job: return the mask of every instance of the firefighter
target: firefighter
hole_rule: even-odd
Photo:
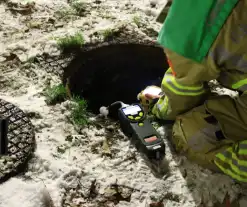
[[[247,11],[247,0],[217,0],[197,1],[189,0],[185,1],[179,0],[174,0],[165,21],[159,34],[158,40],[159,44],[163,47],[170,67],[166,72],[161,84],[163,95],[152,98],[152,93],[145,97],[141,92],[138,96],[142,103],[149,101],[150,110],[157,118],[165,120],[173,120],[174,122],[171,139],[177,152],[186,156],[191,160],[206,168],[219,172],[223,172],[235,180],[241,182],[247,182]],[[210,91],[207,82],[216,79],[222,86],[239,92],[238,96],[233,98],[227,95],[214,96]]]

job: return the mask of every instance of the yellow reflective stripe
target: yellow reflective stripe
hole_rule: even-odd
[[[247,178],[247,171],[246,171],[247,165],[247,161],[241,160],[239,160],[235,153],[233,153],[231,149],[227,149],[227,152],[231,153],[232,159],[231,158],[227,158],[224,154],[220,153],[219,153],[215,156],[222,161],[228,164],[234,172],[240,175],[246,176]],[[235,160],[235,161],[237,165],[233,164],[233,159]],[[241,168],[242,165],[243,170],[239,169]],[[243,171],[244,169],[246,172]]]
[[[239,153],[239,151],[243,150],[245,150],[247,146],[247,140],[244,140],[227,149],[223,152],[217,154],[214,162],[224,173],[232,177],[233,178],[242,182],[247,182],[247,152],[246,150],[243,154],[244,151],[242,151],[242,154]],[[245,149],[240,149],[243,148]]]
[[[161,119],[161,117],[159,111],[157,110],[157,106],[155,105],[152,110],[152,114],[156,116],[157,118]]]
[[[247,146],[247,140],[244,140],[239,143],[241,144],[246,144]]]
[[[199,86],[185,86],[178,83],[173,75],[169,75],[168,74],[169,78],[171,78],[175,85],[177,87],[181,89],[194,90],[202,90],[203,89],[203,85],[202,84]]]
[[[247,155],[247,140],[243,140],[245,141],[241,141],[239,144],[239,148],[238,153],[241,155]]]
[[[234,89],[238,89],[238,88],[242,87],[242,86],[247,84],[247,79],[242,79],[244,80],[241,80],[237,82],[234,84],[232,84],[232,88]]]
[[[165,111],[163,112],[167,111],[168,105],[168,98],[166,95],[165,98],[163,99],[164,100],[160,99],[161,100],[163,101],[159,101],[161,102],[160,104],[158,101],[157,105],[158,103],[158,107],[160,111]]]
[[[220,163],[217,162],[217,160],[214,161],[215,163],[222,171],[223,172],[228,175],[232,177],[232,178],[242,182],[247,182],[247,179],[244,178],[234,173],[229,169],[222,167]]]
[[[165,118],[166,112],[167,114],[168,104],[168,98],[166,95],[163,100],[162,97],[155,105],[152,110],[153,115],[154,114],[159,118]]]
[[[247,79],[242,79],[244,80],[241,80],[237,82],[234,84],[232,84],[232,88],[239,91],[244,92],[246,92],[247,90]]]
[[[171,67],[169,67],[166,72],[165,74],[171,74],[172,76],[172,71]]]
[[[239,154],[242,155],[247,155],[247,149],[239,149]]]
[[[177,82],[174,76],[170,75],[171,74],[166,74],[163,79],[162,81],[162,85],[166,87],[171,91],[176,94],[181,95],[193,96],[197,96],[203,94],[205,91],[203,87],[203,85],[199,86],[184,86],[178,83]]]

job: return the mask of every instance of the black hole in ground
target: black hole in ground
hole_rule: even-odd
[[[72,93],[79,95],[88,100],[89,108],[92,112],[98,114],[100,106],[107,106],[112,103],[119,100],[128,103],[132,103],[137,102],[137,94],[147,86],[150,85],[155,85],[160,86],[164,74],[168,67],[163,49],[156,45],[127,44],[120,44],[106,45],[79,52],[76,56],[65,70],[64,77],[64,84],[69,76],[69,86]]]

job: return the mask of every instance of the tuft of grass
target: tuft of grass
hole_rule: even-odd
[[[141,25],[141,20],[140,16],[135,16],[133,17],[133,21],[139,28]]]
[[[77,97],[73,97],[72,101],[76,103],[74,107],[72,109],[71,114],[71,118],[75,125],[82,126],[84,126],[88,124],[89,123],[87,107],[87,101],[84,99],[80,99],[82,98],[75,96]]]
[[[56,14],[57,18],[62,19],[66,19],[64,18],[68,19],[68,17],[75,15],[75,11],[71,8],[61,7],[63,8],[58,9],[60,10],[55,11],[55,16]]]
[[[68,7],[63,7],[56,11],[55,14],[58,18],[67,19],[69,18],[67,17],[74,18],[75,16],[79,16],[83,17],[87,14],[88,10],[87,8],[89,7],[88,4],[89,3],[84,2],[81,0],[73,0],[69,2],[70,6]]]
[[[65,101],[67,96],[66,89],[63,85],[64,84],[60,84],[52,87],[47,88],[45,92],[46,99],[46,103],[50,105],[52,105],[60,102]]]
[[[83,2],[84,1],[74,0],[76,1],[72,1],[71,6],[74,11],[75,11],[78,16],[84,16],[85,13],[87,8],[87,3]]]
[[[62,50],[72,49],[76,49],[79,48],[85,43],[83,35],[79,32],[78,32],[73,35],[71,35],[61,38],[58,39],[57,42],[59,46]]]
[[[88,105],[86,100],[81,98],[78,96],[73,96],[70,100],[75,103],[70,107],[71,112],[70,119],[74,125],[76,125],[80,127],[82,127],[90,123],[89,120],[89,114],[87,109]],[[44,94],[46,97],[46,102],[48,105],[52,105],[66,100],[69,98],[67,89],[62,85],[64,84],[60,84],[55,86],[47,88]]]
[[[103,36],[104,40],[109,39],[115,36],[115,32],[114,29],[106,29],[101,32],[101,33]]]

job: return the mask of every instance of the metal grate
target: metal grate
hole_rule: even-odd
[[[10,103],[1,99],[0,100],[0,117],[4,117],[9,119],[8,136],[7,134],[8,140],[8,155],[4,156],[0,156],[0,182],[2,182],[14,175],[20,172],[32,154],[34,150],[35,146],[35,138],[34,129],[29,119],[21,109]]]

